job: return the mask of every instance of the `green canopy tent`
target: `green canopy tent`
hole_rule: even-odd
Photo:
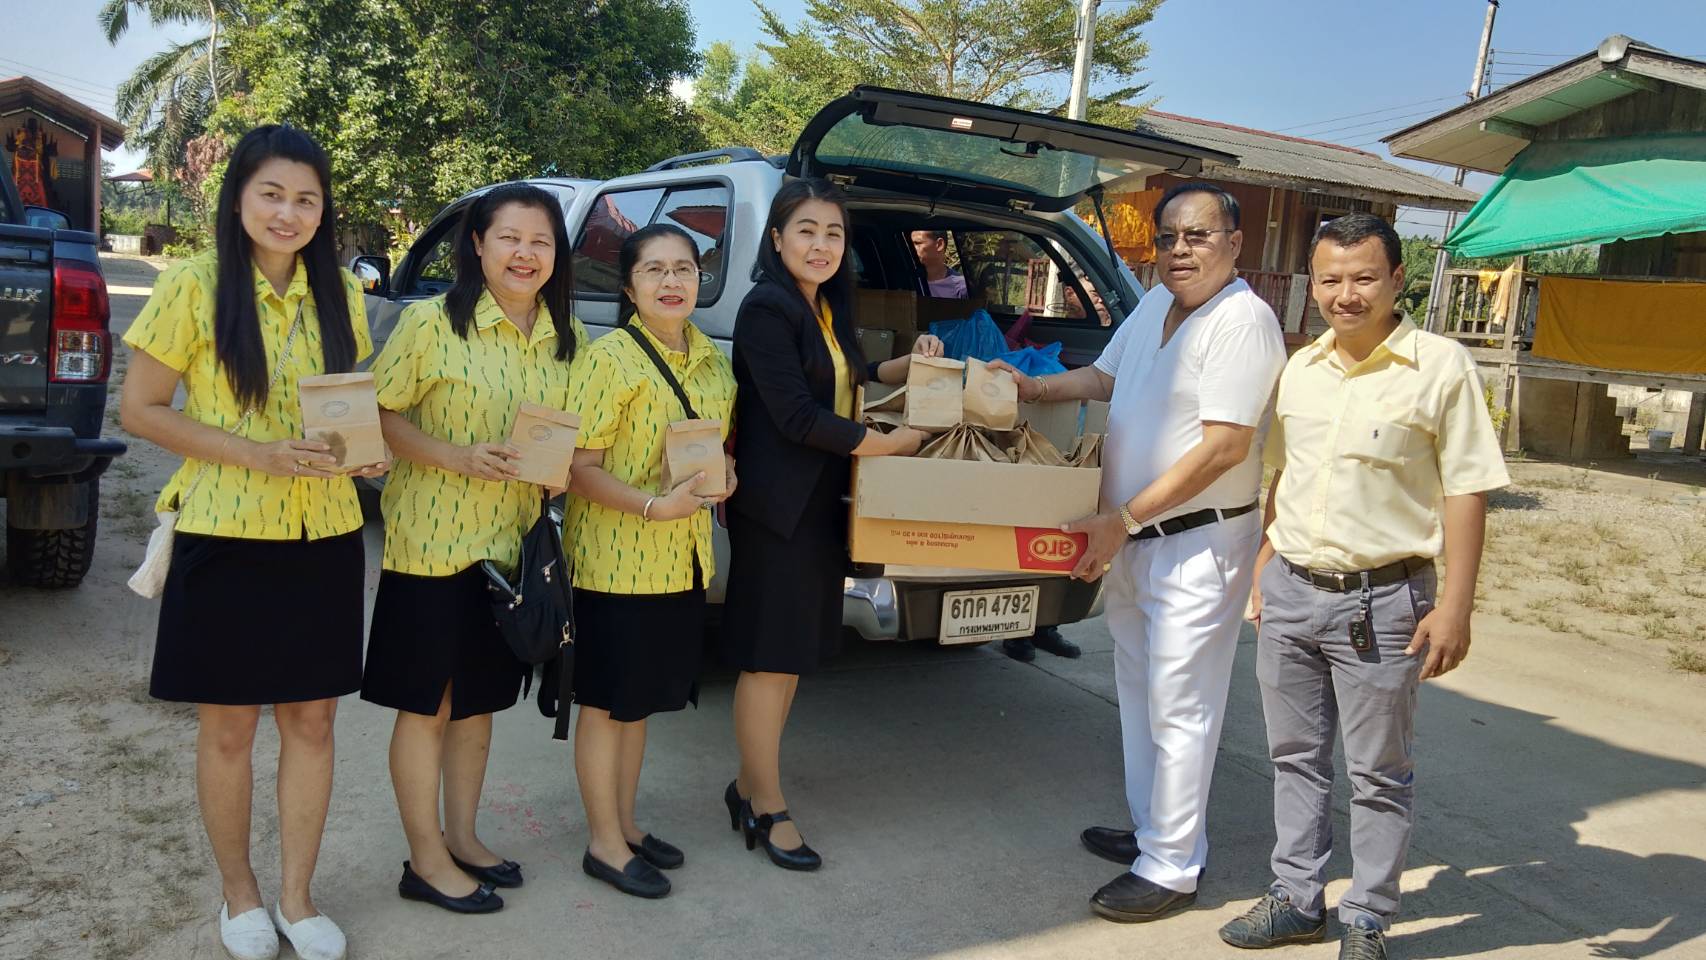
[[[1504,173],[1444,243],[1451,254],[1469,257],[1493,257],[1678,233],[1706,231],[1706,134],[1686,133],[1532,143],[1513,159]]]

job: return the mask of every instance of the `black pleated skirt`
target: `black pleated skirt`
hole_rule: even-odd
[[[179,533],[174,537],[171,561],[163,592],[150,686],[150,695],[161,700],[227,705],[262,705],[334,698],[353,692],[361,686],[363,602],[365,563],[361,531],[318,540],[272,541]]]
[[[361,698],[383,706],[429,716],[437,714],[449,684],[451,721],[505,710],[517,702],[527,669],[505,642],[490,608],[484,575],[477,565],[447,576],[419,576],[387,570],[381,574],[369,636],[366,673],[361,686]]]
[[[843,498],[849,490],[850,464],[842,460],[823,469],[792,537],[786,537],[733,509],[727,512],[731,558],[725,598],[722,658],[727,666],[743,671],[806,675],[837,654],[841,648],[844,582],[849,566],[847,539],[848,508]]]
[[[674,593],[642,595],[608,593],[575,589],[575,703],[605,710],[618,722],[640,721],[654,713],[682,710],[689,702],[697,706],[698,681],[702,664],[707,604],[703,583],[696,589]]]

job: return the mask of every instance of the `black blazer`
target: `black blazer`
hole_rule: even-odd
[[[744,299],[738,311],[734,333],[733,364],[738,388],[735,410],[735,451],[739,484],[728,506],[785,537],[794,535],[809,496],[827,464],[846,459],[865,437],[866,427],[834,413],[834,364],[815,317],[798,291],[762,278]],[[835,311],[832,324],[849,366],[854,370],[865,364],[848,310]],[[874,364],[866,375],[874,377]]]

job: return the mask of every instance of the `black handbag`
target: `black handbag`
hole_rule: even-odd
[[[553,516],[548,494],[542,492],[540,517],[524,536],[513,582],[490,559],[482,562],[491,609],[499,629],[514,655],[528,667],[527,685],[530,689],[533,666],[543,666],[538,702],[543,715],[558,719],[557,739],[566,739],[568,712],[565,706],[573,700],[574,622],[572,575],[562,543],[559,518]]]

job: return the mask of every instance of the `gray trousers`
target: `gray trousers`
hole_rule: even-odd
[[[1263,598],[1258,643],[1257,670],[1274,773],[1274,811],[1277,841],[1271,860],[1276,889],[1284,889],[1293,905],[1316,917],[1324,910],[1325,869],[1331,852],[1334,730],[1341,732],[1352,791],[1351,812],[1352,886],[1339,905],[1339,919],[1348,925],[1361,915],[1388,927],[1397,913],[1403,871],[1413,819],[1413,761],[1414,717],[1422,656],[1404,655],[1420,619],[1433,608],[1437,577],[1431,569],[1406,581],[1371,589],[1375,642],[1364,652],[1353,649],[1349,625],[1363,616],[1361,591],[1339,593],[1322,590],[1291,573],[1277,556],[1259,572]]]

